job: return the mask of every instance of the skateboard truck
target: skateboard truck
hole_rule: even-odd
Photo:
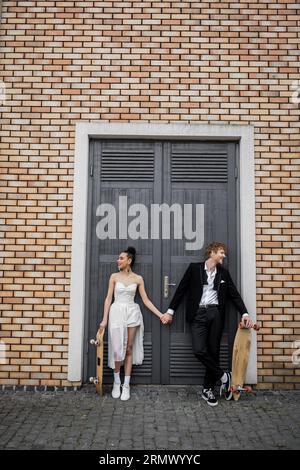
[[[90,383],[94,383],[96,386],[99,382],[99,379],[96,377],[90,377],[89,380]]]
[[[241,385],[237,385],[235,386],[231,386],[231,389],[232,393],[239,393],[243,392],[248,393],[252,393],[253,391],[251,386],[246,386],[242,387]]]
[[[97,339],[91,339],[90,342],[90,344],[95,346],[99,346],[100,343],[99,342]]]

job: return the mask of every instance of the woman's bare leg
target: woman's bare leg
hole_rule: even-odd
[[[130,376],[131,374],[133,357],[132,354],[134,341],[137,330],[138,327],[129,327],[128,330],[128,335],[127,346],[124,364],[125,376]]]
[[[115,361],[115,366],[114,373],[119,373],[120,371],[120,367],[121,369],[122,362],[119,362]]]

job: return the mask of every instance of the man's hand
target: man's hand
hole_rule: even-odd
[[[171,324],[173,320],[173,316],[167,313],[166,313],[162,315],[160,319],[163,324]]]
[[[254,326],[254,322],[253,321],[249,315],[245,315],[242,317],[242,321],[245,327],[248,328],[252,328]]]

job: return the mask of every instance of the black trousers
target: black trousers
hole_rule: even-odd
[[[219,361],[220,345],[224,322],[217,306],[208,306],[206,307],[200,307],[196,314],[191,326],[193,352],[199,361],[204,365],[206,369],[203,386],[207,389],[215,387],[216,383],[222,376],[224,372],[219,365]]]

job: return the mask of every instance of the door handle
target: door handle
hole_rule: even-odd
[[[164,276],[164,298],[168,298],[169,294],[169,286],[176,286],[176,283],[169,283],[169,276]]]

